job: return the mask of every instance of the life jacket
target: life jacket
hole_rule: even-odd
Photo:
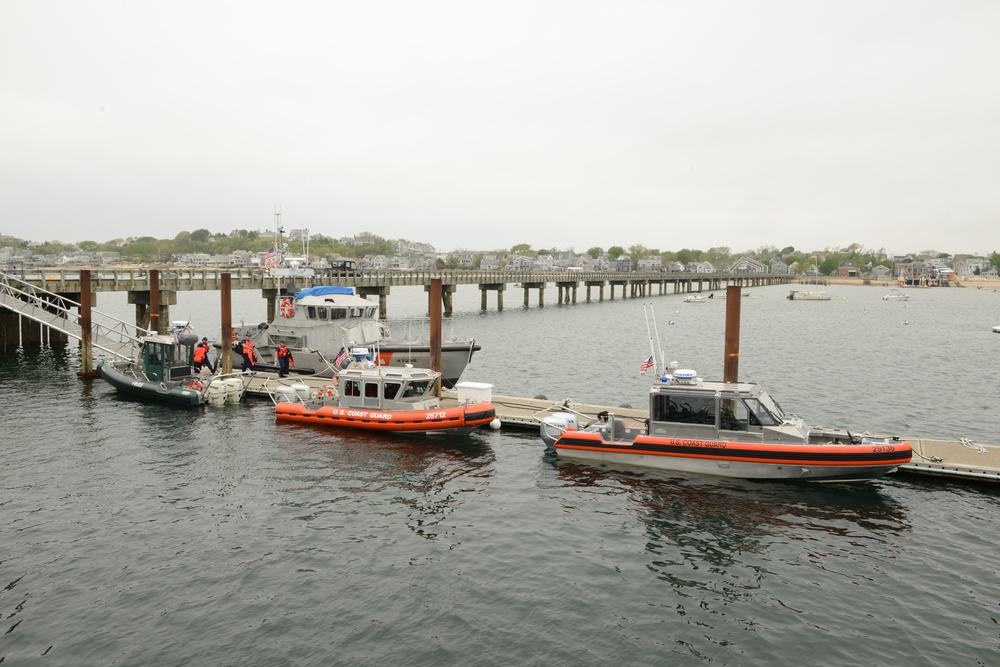
[[[194,352],[193,358],[196,363],[203,363],[205,359],[207,351],[207,348],[199,344],[199,345],[195,347]]]
[[[251,358],[255,357],[256,353],[254,349],[256,345],[250,340],[244,340],[242,344],[242,354]]]
[[[289,349],[283,345],[279,345],[277,352],[277,356],[280,358],[291,357],[291,353]]]

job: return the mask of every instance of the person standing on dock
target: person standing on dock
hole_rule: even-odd
[[[215,370],[208,355],[210,347],[207,337],[203,337],[194,350],[193,357],[194,365],[194,371],[200,373],[203,365],[207,367],[213,374]]]
[[[286,377],[289,373],[289,366],[294,367],[294,361],[291,352],[287,347],[285,341],[280,341],[276,354],[279,365],[279,377]]]
[[[252,341],[249,334],[245,334],[241,347],[241,353],[243,358],[242,369],[244,371],[251,371],[255,370],[254,363],[259,359],[255,349],[255,345]]]

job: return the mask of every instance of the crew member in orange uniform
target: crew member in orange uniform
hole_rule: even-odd
[[[243,359],[242,368],[243,372],[248,370],[252,371],[255,370],[254,364],[259,358],[255,349],[255,345],[250,338],[250,334],[246,334],[242,343],[241,350]]]
[[[287,347],[285,341],[280,341],[276,354],[279,365],[279,377],[286,377],[289,373],[289,366],[294,367],[294,361],[291,352]]]
[[[209,371],[214,373],[215,369],[208,355],[210,348],[207,337],[203,337],[195,348],[193,353],[194,369],[196,372],[200,372],[203,365],[208,367]]]

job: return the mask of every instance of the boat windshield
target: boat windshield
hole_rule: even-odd
[[[429,381],[414,381],[407,385],[404,392],[403,398],[409,398],[420,397],[427,393],[430,383]]]
[[[784,414],[780,407],[777,403],[767,392],[762,390],[756,397],[746,399],[747,405],[751,411],[763,425],[773,425],[780,424],[784,418]]]

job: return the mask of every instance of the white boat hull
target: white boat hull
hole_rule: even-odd
[[[557,449],[558,457],[565,458],[680,472],[746,479],[769,480],[829,482],[862,481],[876,478],[895,471],[897,466],[811,466],[767,464],[737,461],[725,461],[637,454],[619,454],[608,452],[594,452],[583,450]]]

